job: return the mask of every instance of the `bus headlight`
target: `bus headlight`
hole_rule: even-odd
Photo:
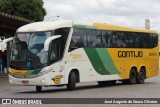
[[[39,82],[42,84],[46,83],[45,82],[45,79],[44,79]]]
[[[10,80],[9,81],[12,85],[12,80]]]
[[[10,70],[9,68],[8,72],[9,70],[8,74],[12,76],[13,74]]]

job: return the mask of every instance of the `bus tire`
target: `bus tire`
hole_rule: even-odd
[[[36,90],[37,92],[41,92],[42,90],[42,86],[36,86]]]
[[[137,73],[135,69],[132,68],[130,72],[130,74],[128,82],[130,84],[135,84],[136,82],[137,77]]]
[[[67,89],[71,91],[75,90],[76,84],[76,77],[75,72],[71,72],[69,76],[68,84],[67,85]]]
[[[142,68],[141,68],[139,73],[137,75],[137,83],[139,84],[143,84],[145,80],[146,76],[145,70]]]

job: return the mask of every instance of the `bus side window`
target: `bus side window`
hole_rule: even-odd
[[[94,42],[95,42],[95,47],[100,47],[101,48],[103,43],[102,42],[102,32],[99,30],[98,30],[94,33],[96,33],[96,38]]]
[[[141,33],[132,33],[131,36],[132,34],[133,42],[133,48],[140,48],[141,47],[140,44],[140,37]]]
[[[71,51],[78,48],[82,48],[82,47],[86,46],[86,30],[85,29],[75,28],[74,29],[73,34],[71,39],[70,48],[69,46],[69,51]]]
[[[116,33],[114,32],[112,32],[111,35],[109,42],[110,42],[110,47],[112,48],[116,48]]]
[[[158,43],[158,35],[156,34],[150,34],[150,43],[149,47],[152,48],[156,47]]]
[[[129,48],[133,48],[133,37],[132,33],[128,32],[125,32],[126,36],[126,47]]]
[[[61,50],[60,48],[61,51],[60,56],[61,58],[63,54],[65,49],[64,49],[67,42],[68,37],[70,30],[70,28],[66,27],[65,28],[61,28],[57,29],[54,31],[54,35],[61,35],[61,39],[60,37],[61,42],[60,44],[61,46]]]
[[[125,41],[125,37],[124,32],[116,32],[116,47],[121,48],[127,47],[126,46]]]
[[[96,35],[96,31],[92,29],[87,29],[87,47],[96,47],[95,39],[96,40],[97,39]]]
[[[52,42],[50,46],[50,60],[51,62],[55,62],[55,61],[59,60],[60,56],[60,52],[61,54],[60,49],[60,42],[55,40],[53,41]]]
[[[110,39],[111,31],[102,31],[102,35],[103,47],[105,48],[109,48],[110,46]]]
[[[149,47],[149,43],[150,39],[149,41],[149,35],[145,34],[147,33],[142,33],[141,36],[140,40],[141,46],[140,44],[141,48],[148,48]]]

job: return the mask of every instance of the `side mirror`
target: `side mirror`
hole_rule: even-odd
[[[49,46],[52,40],[56,39],[61,37],[61,35],[55,35],[51,37],[50,37],[45,41],[44,46],[44,51],[48,51],[49,50]]]
[[[13,40],[13,37],[9,37],[11,38],[4,39],[2,43],[1,44],[1,49],[3,53],[7,48],[7,42],[9,42]]]

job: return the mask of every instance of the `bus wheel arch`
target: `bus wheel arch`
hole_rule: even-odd
[[[80,81],[80,77],[79,70],[77,69],[72,69],[70,73],[73,72],[75,73],[76,77],[76,83],[79,83]],[[70,74],[69,73],[69,75],[70,75]]]
[[[70,73],[69,72],[68,80],[67,89],[73,91],[75,89],[76,85],[76,83],[79,83],[80,81],[79,71],[76,69],[72,69]]]
[[[146,67],[144,66],[143,65],[140,69],[140,70],[137,75],[137,79],[136,80],[138,84],[143,84],[146,78]]]
[[[135,84],[137,79],[137,73],[138,75],[137,71],[137,67],[135,66],[133,66],[130,70],[129,74],[129,78],[125,80],[122,80],[122,84]]]

